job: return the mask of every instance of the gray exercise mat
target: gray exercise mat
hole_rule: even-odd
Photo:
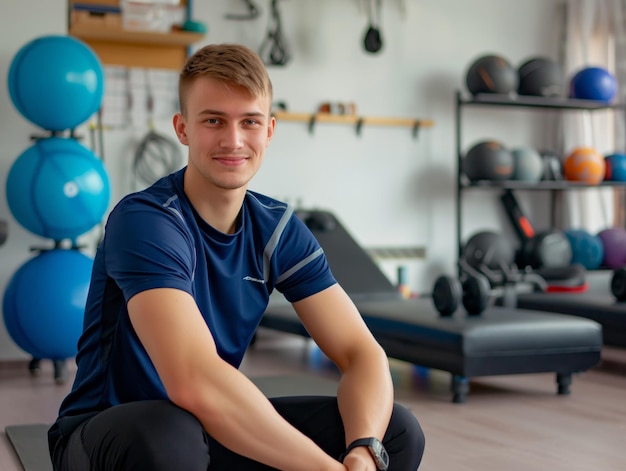
[[[5,431],[25,471],[53,471],[49,456],[47,440],[47,431],[51,424],[31,424],[29,425],[14,425],[5,427]],[[292,396],[297,395],[336,395],[338,382],[331,380],[303,374],[301,375],[250,377],[251,381],[268,397]]]
[[[32,424],[28,425],[14,425],[5,427],[5,431],[25,471],[52,471],[52,467],[48,451],[47,434],[50,424]]]

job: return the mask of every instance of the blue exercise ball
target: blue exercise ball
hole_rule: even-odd
[[[50,35],[37,38],[24,45],[14,56],[9,67],[8,80],[9,95],[15,107],[27,120],[44,129],[54,131],[61,131],[74,128],[88,120],[100,108],[104,91],[104,74],[101,62],[91,48],[81,41],[70,36]]]
[[[605,180],[610,181],[615,181],[626,182],[626,154],[622,153],[613,153],[605,156]]]
[[[572,252],[572,264],[579,264],[590,270],[598,269],[602,264],[604,257],[604,247],[601,239],[596,235],[594,235],[583,229],[569,229],[564,231],[567,238],[571,246]]]
[[[7,176],[6,189],[7,202],[10,210],[15,218],[24,228],[37,235],[55,240],[74,239],[95,227],[102,219],[108,207],[110,196],[110,183],[103,163],[94,153],[73,139],[53,137],[39,140],[25,151],[14,161]]]
[[[3,300],[3,316],[8,333],[18,346],[36,358],[58,360],[70,358],[76,355],[77,343],[82,331],[83,318],[88,292],[93,262],[91,258],[77,250],[54,249],[40,253],[27,261],[13,274],[5,290]]]
[[[618,86],[615,76],[605,69],[600,67],[586,67],[575,74],[571,80],[570,85],[570,98],[594,100],[609,103],[614,99],[617,93]]]

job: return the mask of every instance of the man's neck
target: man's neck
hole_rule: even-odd
[[[230,190],[205,186],[195,185],[189,182],[186,177],[184,188],[185,192],[191,203],[201,218],[211,226],[223,233],[233,233],[236,229],[236,221],[242,206],[246,191],[246,187]]]

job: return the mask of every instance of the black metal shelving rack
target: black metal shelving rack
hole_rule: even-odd
[[[455,113],[457,168],[456,166],[457,178],[455,201],[457,249],[459,260],[462,256],[463,249],[462,240],[462,193],[466,190],[512,190],[551,191],[552,199],[552,220],[555,221],[555,196],[558,191],[598,187],[626,187],[626,182],[603,182],[597,185],[568,181],[542,181],[538,182],[508,181],[493,182],[489,181],[470,182],[463,173],[462,166],[462,108],[467,107],[500,107],[534,109],[548,109],[564,111],[591,111],[612,109],[626,111],[626,103],[610,104],[592,100],[586,100],[555,97],[542,97],[511,95],[479,94],[466,98],[461,92],[457,90]]]

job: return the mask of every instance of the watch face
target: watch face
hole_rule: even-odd
[[[370,449],[379,470],[387,470],[389,462],[389,458],[387,453],[384,447],[380,441],[375,439],[370,442]]]

